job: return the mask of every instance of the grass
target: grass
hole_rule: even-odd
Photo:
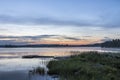
[[[45,73],[45,69],[41,67],[38,67],[34,69],[29,71],[29,73],[33,74],[37,74],[44,75]]]
[[[114,53],[115,54],[111,53],[107,53],[91,52],[84,52],[78,55],[72,56],[68,59],[62,60],[55,61],[57,60],[52,61],[51,60],[47,66],[49,69],[48,74],[52,75],[56,74],[60,76],[60,80],[120,80],[120,54]]]

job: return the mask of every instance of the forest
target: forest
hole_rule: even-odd
[[[114,48],[119,48],[120,46],[120,39],[114,39],[110,41],[107,41],[101,44],[101,47]]]

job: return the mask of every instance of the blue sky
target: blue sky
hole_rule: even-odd
[[[0,44],[27,44],[31,43],[32,44],[45,44],[43,43],[52,44],[57,44],[55,43],[62,44],[86,44],[100,42],[112,39],[113,38],[120,38],[120,15],[119,17],[120,11],[120,0],[0,0]],[[33,39],[34,36],[37,39]]]

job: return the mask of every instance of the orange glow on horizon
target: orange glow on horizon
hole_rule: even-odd
[[[83,45],[88,44],[92,44],[97,40],[85,40],[73,41],[53,41],[45,40],[43,41],[37,41],[29,43],[31,44],[60,44],[67,45],[65,44],[72,45]]]

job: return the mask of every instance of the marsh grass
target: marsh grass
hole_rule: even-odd
[[[38,68],[34,68],[34,69],[29,71],[29,73],[33,74],[37,74],[44,75],[45,73],[45,69],[40,67],[36,67]]]
[[[63,80],[120,80],[120,54],[118,53],[107,53],[91,52],[84,52],[77,55],[71,56],[70,58],[63,60],[54,61],[50,61],[48,65],[47,66],[49,69],[48,74],[53,75],[55,74],[60,75],[60,79]]]

